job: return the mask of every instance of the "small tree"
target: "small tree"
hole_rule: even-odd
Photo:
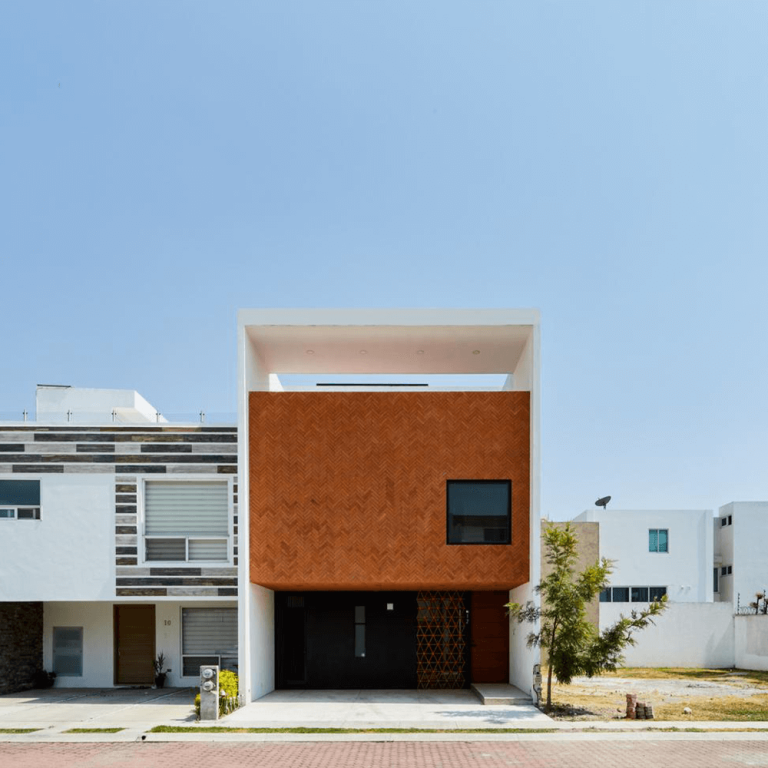
[[[506,604],[510,614],[519,622],[540,623],[538,629],[528,634],[527,647],[539,647],[547,651],[549,663],[547,683],[546,712],[551,711],[551,691],[553,674],[560,684],[569,684],[574,676],[583,675],[590,677],[614,670],[623,662],[622,651],[629,645],[635,645],[634,633],[644,628],[666,608],[666,596],[640,611],[632,610],[629,617],[621,616],[615,624],[600,633],[586,617],[586,607],[608,584],[612,569],[612,562],[604,558],[598,563],[588,566],[578,576],[575,572],[578,537],[569,523],[562,529],[550,523],[542,534],[546,553],[545,560],[553,568],[535,589],[542,599],[540,607],[529,601],[525,606],[515,603]]]

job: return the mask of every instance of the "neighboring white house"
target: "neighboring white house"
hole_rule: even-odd
[[[0,692],[25,687],[40,664],[58,674],[56,686],[77,687],[148,684],[154,683],[153,659],[162,652],[171,671],[168,685],[195,685],[201,663],[237,664],[237,431],[235,425],[167,424],[137,392],[39,386],[37,393],[37,421],[0,422],[0,533],[3,543],[0,585]]]
[[[768,668],[768,643],[761,640],[768,629],[768,617],[756,617],[757,625],[746,616],[737,616],[739,609],[743,613],[767,582],[762,545],[768,535],[768,502],[734,502],[720,508],[718,517],[710,510],[588,510],[574,518],[574,522],[599,522],[599,555],[615,561],[610,587],[600,595],[599,626],[604,629],[633,609],[642,609],[651,600],[666,595],[669,603],[667,610],[648,628],[637,636],[637,643],[625,652],[627,666],[733,667]]]
[[[600,526],[600,556],[615,561],[611,583],[612,591],[601,598],[602,602],[648,602],[664,593],[672,602],[712,602],[713,531],[711,510],[644,510],[630,511],[607,509],[587,510],[575,518],[574,522],[597,522]]]

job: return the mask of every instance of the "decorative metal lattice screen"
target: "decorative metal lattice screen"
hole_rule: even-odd
[[[463,688],[465,683],[465,631],[466,612],[462,592],[451,592],[422,591],[417,594],[417,688],[422,689],[454,689]]]

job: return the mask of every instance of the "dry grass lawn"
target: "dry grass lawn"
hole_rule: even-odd
[[[624,718],[627,693],[638,693],[638,701],[653,705],[655,720],[684,721],[768,721],[768,673],[743,670],[664,668],[626,668],[592,679],[576,678],[570,686],[553,685],[552,701],[556,708],[552,714],[557,719],[600,720]],[[689,716],[682,712],[687,706],[693,711]],[[543,696],[547,695],[545,673]]]

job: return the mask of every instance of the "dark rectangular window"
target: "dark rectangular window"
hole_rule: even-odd
[[[365,606],[355,606],[354,613],[354,617],[355,623],[354,627],[355,633],[355,657],[360,658],[365,658]]]
[[[599,602],[611,602],[611,588],[606,588],[601,591],[599,597]]]
[[[0,519],[33,520],[40,520],[40,480],[0,480]]]
[[[727,575],[727,568],[726,566],[722,566],[721,569],[721,576],[723,576]]]
[[[448,480],[447,485],[447,544],[511,544],[511,480]]]
[[[614,587],[612,590],[612,602],[629,602],[629,587]]]
[[[631,587],[631,602],[648,602],[648,593],[649,591],[647,587]]]
[[[719,574],[718,569],[716,566],[713,570],[713,592],[718,594],[719,590]]]
[[[721,527],[726,526],[727,524],[727,519],[728,518],[724,517],[722,518],[721,519]]]
[[[732,574],[732,566],[728,566],[727,569],[727,574],[730,575]]]
[[[649,529],[649,551],[667,553],[668,551],[668,529]]]
[[[728,525],[732,525],[732,515],[729,515],[727,519],[728,521]]]
[[[649,587],[649,593],[650,601],[655,602],[660,601],[667,593],[667,587]]]
[[[7,507],[40,507],[40,480],[0,480],[0,506]]]

